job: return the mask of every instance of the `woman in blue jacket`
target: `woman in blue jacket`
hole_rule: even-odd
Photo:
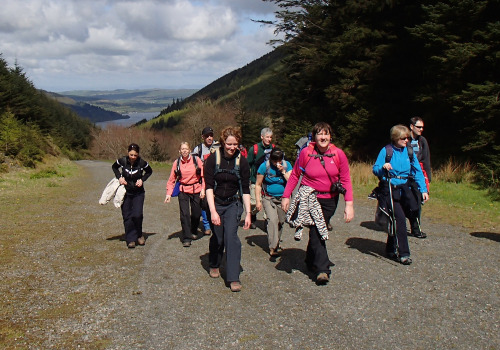
[[[380,179],[378,195],[381,201],[390,201],[389,194],[392,192],[392,208],[395,219],[395,225],[396,237],[389,235],[387,241],[386,250],[389,257],[396,259],[404,265],[408,265],[412,263],[407,237],[406,220],[406,216],[417,215],[421,198],[425,203],[429,198],[425,181],[420,165],[418,161],[406,147],[410,139],[410,131],[405,125],[397,125],[392,127],[390,131],[391,143],[381,150],[373,167],[373,173]],[[389,192],[389,178],[392,191]]]

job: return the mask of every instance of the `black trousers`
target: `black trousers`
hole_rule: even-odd
[[[126,242],[128,243],[137,241],[137,239],[143,235],[142,227],[143,223],[143,209],[145,197],[145,192],[135,194],[126,194],[123,202],[121,207],[124,226],[125,230],[125,234]]]
[[[305,261],[309,269],[316,273],[320,273],[324,272],[330,275],[330,268],[333,264],[329,259],[325,242],[321,237],[316,226],[311,226],[309,232],[309,240],[306,252],[306,259]],[[327,224],[335,212],[338,204],[339,197],[337,196],[334,198],[318,198],[318,201],[321,206],[325,221]]]
[[[220,215],[221,225],[217,226],[211,224],[213,234],[210,239],[209,248],[209,264],[210,268],[219,268],[223,258],[224,248],[226,252],[226,279],[228,282],[239,281],[241,256],[241,242],[238,236],[238,231],[239,223],[243,210],[243,205],[238,199],[226,205],[215,204],[217,212]]]
[[[192,235],[196,235],[201,214],[200,193],[191,194],[189,193],[185,193],[181,191],[178,196],[178,200],[180,212],[180,218],[182,230],[182,242],[190,242],[192,239]]]
[[[407,235],[406,220],[405,212],[402,202],[394,200],[393,205],[394,213],[396,221],[396,235],[397,239],[398,247],[396,247],[396,242],[394,236],[388,236],[386,247],[386,251],[389,253],[396,253],[397,249],[400,257],[406,257],[410,256],[410,252]]]

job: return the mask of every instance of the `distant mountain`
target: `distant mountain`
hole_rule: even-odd
[[[128,119],[129,117],[116,112],[110,111],[100,107],[96,106],[83,102],[77,101],[69,97],[61,95],[56,93],[48,92],[44,91],[46,95],[56,100],[62,104],[68,107],[72,110],[79,116],[83,118],[87,119],[93,123],[117,120],[122,119]]]
[[[75,101],[89,104],[103,109],[121,114],[125,114],[133,112],[159,112],[175,102],[183,100],[198,91],[197,89],[148,89],[128,90],[121,89],[112,91],[96,90],[85,90],[65,91],[58,94],[69,98]]]

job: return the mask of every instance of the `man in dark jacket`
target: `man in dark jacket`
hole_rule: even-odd
[[[431,166],[429,145],[426,139],[422,134],[424,127],[424,123],[421,117],[412,117],[410,120],[411,142],[410,146],[413,148],[414,154],[417,158],[423,171],[427,187],[427,191],[429,192],[429,185],[431,181]],[[411,234],[418,238],[425,238],[428,236],[423,232],[421,231],[420,222],[421,207],[420,209],[418,217],[410,220],[411,228]]]

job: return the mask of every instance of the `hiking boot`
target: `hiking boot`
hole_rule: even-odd
[[[137,241],[139,245],[144,246],[145,244],[145,240],[144,236],[140,236],[142,237],[139,237]]]
[[[329,223],[327,225],[327,229],[328,231],[332,231],[333,229],[332,225]]]
[[[204,235],[211,235],[211,230],[209,229],[205,230],[204,231]]]
[[[232,292],[240,292],[242,287],[241,283],[238,281],[234,281],[230,283],[230,288]]]
[[[406,265],[410,265],[412,263],[412,259],[408,256],[404,257],[401,257],[399,260],[401,264]]]
[[[416,230],[411,232],[411,235],[417,238],[424,239],[427,237],[426,233],[423,233],[425,232],[418,230]]]
[[[257,220],[256,215],[252,214],[251,216],[251,220],[250,229],[256,229],[256,227],[255,223]]]
[[[329,277],[327,273],[322,272],[317,275],[317,283],[322,284],[327,283],[329,281]]]
[[[127,245],[128,248],[131,249],[135,248],[136,247],[136,243],[134,242],[129,242]]]
[[[212,278],[216,278],[220,277],[220,273],[219,268],[210,268],[209,271],[209,276]]]

